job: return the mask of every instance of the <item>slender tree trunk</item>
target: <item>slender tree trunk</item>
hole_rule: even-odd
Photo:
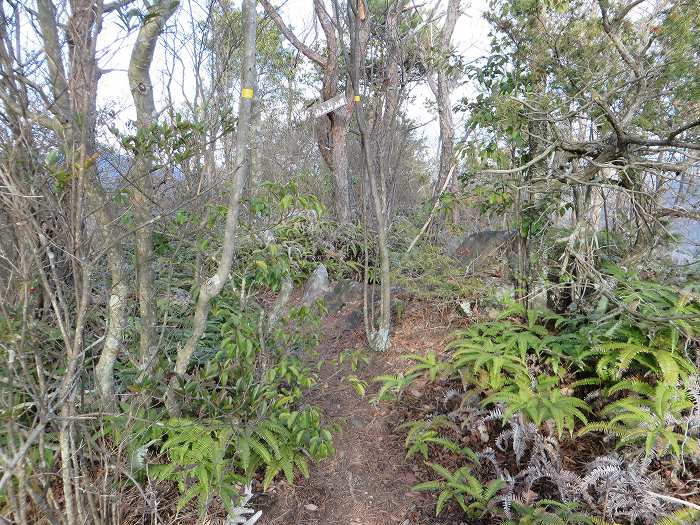
[[[113,387],[113,369],[126,327],[126,304],[128,292],[125,276],[125,264],[121,242],[112,242],[115,222],[106,197],[97,176],[96,140],[95,136],[97,87],[100,76],[96,58],[97,39],[102,27],[103,3],[90,0],[72,0],[67,30],[69,37],[68,69],[64,65],[59,41],[55,7],[50,0],[38,0],[37,4],[40,30],[46,55],[54,100],[53,111],[61,128],[60,132],[67,161],[74,169],[78,169],[83,176],[85,188],[96,213],[103,239],[106,244],[112,283],[109,300],[109,309],[103,349],[96,368],[96,381],[102,400],[111,406],[114,402]]]
[[[236,245],[236,236],[240,210],[240,201],[245,185],[249,159],[248,151],[251,143],[251,123],[254,91],[256,83],[256,23],[255,0],[243,0],[242,17],[244,38],[243,49],[243,61],[241,73],[241,96],[239,104],[235,165],[230,180],[228,209],[224,233],[224,239],[216,273],[204,282],[200,290],[193,321],[192,333],[182,348],[178,351],[175,368],[176,376],[183,377],[199,341],[205,330],[211,302],[222,290],[228,279],[232,264]],[[169,411],[174,415],[179,414],[180,409],[175,396],[174,389],[178,384],[174,378],[170,385],[167,401]]]
[[[531,279],[530,246],[530,231],[532,215],[533,197],[530,187],[530,182],[534,177],[538,165],[534,165],[524,172],[522,186],[518,194],[519,204],[519,229],[516,240],[518,255],[518,264],[515,295],[518,302],[527,309],[529,305],[529,299]],[[543,92],[546,84],[546,69],[544,61],[546,56],[544,51],[535,46],[532,52],[529,63],[532,87],[535,92]],[[544,149],[541,142],[541,137],[545,136],[544,123],[531,120],[528,124],[528,161],[537,157]],[[544,4],[540,4],[537,15],[529,15],[529,23],[546,34]]]
[[[450,85],[448,72],[445,64],[439,63],[436,68],[435,79],[432,72],[427,76],[428,84],[436,99],[439,123],[440,141],[439,170],[433,194],[434,198],[438,199],[438,194],[450,172],[454,161],[454,139],[455,133],[452,106],[450,98]],[[460,14],[460,0],[449,0],[444,24],[442,30],[440,47],[442,58],[446,60],[452,50],[451,41],[455,26]],[[453,180],[452,190],[456,190],[458,186],[458,180],[455,176]],[[455,205],[453,219],[458,219],[459,213]]]
[[[103,405],[108,408],[116,407],[114,385],[114,367],[120,353],[127,324],[127,305],[129,289],[126,272],[126,265],[120,243],[116,242],[109,246],[107,254],[111,280],[111,287],[108,302],[107,325],[103,347],[97,364],[95,368],[95,380]],[[112,235],[113,231],[111,227],[114,223],[105,198],[100,191],[100,196],[96,199],[98,207],[98,216],[104,243],[112,243]]]
[[[370,195],[377,226],[377,242],[379,254],[381,279],[380,286],[380,311],[378,325],[375,329],[373,320],[370,326],[365,326],[369,345],[373,350],[382,352],[388,350],[390,346],[391,308],[391,282],[385,195],[386,189],[383,184],[383,180],[377,172],[376,166],[382,162],[374,162],[384,153],[372,150],[372,140],[362,105],[358,104],[355,109],[358,126],[360,133],[362,161],[370,191]],[[364,54],[363,46],[369,31],[369,22],[367,18],[364,0],[347,0],[347,14],[350,31],[350,51],[346,55],[350,80],[356,93],[360,93],[360,72]],[[384,103],[391,107],[391,98]]]
[[[159,3],[151,6],[139,33],[131,55],[128,73],[130,90],[134,101],[139,138],[134,163],[134,177],[135,187],[131,199],[136,227],[136,242],[135,246],[136,258],[137,285],[140,315],[140,369],[142,377],[150,372],[156,363],[157,353],[155,327],[154,291],[153,250],[153,231],[151,205],[153,200],[152,171],[152,154],[149,150],[153,147],[147,139],[151,125],[155,122],[156,111],[150,73],[153,56],[157,42],[168,20],[174,13],[178,4],[169,0],[163,0]]]
[[[75,411],[75,393],[79,386],[79,375],[85,358],[84,339],[85,320],[90,288],[90,266],[83,251],[84,203],[84,191],[90,196],[102,194],[96,191],[97,176],[96,142],[95,138],[97,85],[99,78],[96,56],[97,38],[101,30],[103,3],[90,0],[71,0],[69,17],[66,28],[68,47],[68,68],[65,67],[58,35],[58,23],[55,6],[50,0],[40,0],[37,4],[40,30],[47,59],[51,86],[55,103],[52,110],[58,124],[52,128],[62,137],[67,167],[73,171],[70,213],[72,224],[72,239],[73,283],[76,305],[75,322],[71,341],[66,343],[67,366],[59,391],[60,412],[63,419],[59,427],[59,446],[66,521],[70,525],[86,521],[84,502],[80,488],[81,480],[73,471],[79,460],[72,434],[73,428],[72,418]],[[97,200],[99,222],[104,231],[112,225],[103,198]],[[111,341],[119,340],[123,328],[111,318],[106,329]],[[112,369],[108,367],[103,372],[103,377],[111,376]],[[116,244],[108,253],[112,256],[119,252]],[[52,287],[43,282],[48,295],[52,294]],[[58,293],[61,285],[57,280],[54,286]],[[107,355],[113,351],[107,346]],[[56,273],[52,265],[54,280]]]

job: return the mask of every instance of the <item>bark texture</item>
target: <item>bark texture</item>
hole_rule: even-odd
[[[391,281],[388,242],[386,192],[384,172],[386,168],[384,152],[386,133],[393,124],[397,107],[397,92],[398,72],[394,59],[398,55],[390,53],[390,58],[385,57],[382,87],[381,107],[375,110],[374,128],[370,129],[363,106],[357,105],[355,113],[360,133],[361,150],[363,166],[370,191],[370,200],[376,221],[377,233],[377,243],[380,265],[380,310],[378,324],[369,318],[367,295],[365,291],[365,327],[368,343],[373,350],[381,352],[387,351],[390,346],[391,310]],[[365,47],[369,34],[369,21],[366,15],[366,7],[363,0],[347,0],[347,18],[350,35],[350,49],[346,55],[350,82],[358,93],[364,67]],[[388,10],[387,27],[390,32],[397,27],[397,1]],[[379,146],[375,145],[379,139]]]
[[[440,38],[440,58],[431,60],[434,64],[432,70],[426,77],[429,86],[435,97],[438,112],[440,139],[439,170],[434,190],[434,198],[439,198],[439,192],[448,177],[454,163],[454,141],[455,133],[452,106],[450,98],[450,82],[448,69],[444,63],[451,52],[452,48],[451,42],[455,26],[460,14],[460,0],[448,0],[447,11]],[[457,178],[453,179],[453,189],[457,189]],[[458,214],[456,206],[454,212]]]
[[[316,126],[316,139],[320,153],[331,174],[333,185],[333,199],[336,218],[340,223],[349,223],[353,220],[352,190],[348,165],[347,139],[349,126],[355,104],[354,96],[356,92],[351,83],[347,83],[345,91],[347,103],[342,107],[319,118]],[[291,44],[320,68],[322,73],[322,83],[320,91],[322,101],[330,100],[341,92],[340,77],[340,61],[342,52],[336,27],[322,0],[314,0],[314,10],[325,37],[326,52],[324,57],[302,42],[285,23],[268,0],[260,0],[266,12]]]
[[[168,20],[174,13],[178,4],[171,0],[165,0],[150,7],[131,54],[128,72],[129,84],[136,111],[137,133],[137,148],[134,161],[134,188],[131,197],[136,228],[135,250],[136,254],[137,290],[140,314],[140,368],[142,377],[153,369],[157,359],[157,353],[155,327],[156,322],[154,309],[153,228],[151,205],[153,201],[153,189],[152,174],[153,164],[150,140],[147,140],[149,129],[156,120],[156,112],[150,70],[157,42]]]

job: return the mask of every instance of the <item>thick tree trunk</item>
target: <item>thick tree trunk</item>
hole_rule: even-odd
[[[354,104],[353,97],[354,93],[350,85],[346,91],[349,102],[343,107],[325,116],[317,135],[317,144],[322,157],[332,176],[334,212],[337,220],[343,224],[351,222],[353,217],[353,207],[352,188],[349,176],[348,164],[347,141],[348,129]],[[320,68],[323,74],[320,93],[322,101],[329,100],[340,93],[339,75],[340,61],[340,52],[336,28],[322,0],[314,0],[315,13],[326,38],[326,55],[322,56],[299,40],[286,25],[268,0],[260,0],[267,13],[290,43]]]
[[[327,140],[321,139],[318,143],[323,158],[331,174],[333,181],[333,200],[336,219],[341,223],[350,223],[352,219],[350,187],[347,150],[347,139],[349,119],[344,113],[348,110],[344,107],[323,118],[328,118],[330,122]]]

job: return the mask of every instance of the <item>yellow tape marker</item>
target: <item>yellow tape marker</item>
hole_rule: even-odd
[[[358,95],[356,95],[355,94],[354,99],[355,102],[359,102],[361,99],[362,98]]]
[[[243,88],[241,92],[241,94],[242,98],[251,99],[253,98],[254,94],[254,90],[251,88]]]

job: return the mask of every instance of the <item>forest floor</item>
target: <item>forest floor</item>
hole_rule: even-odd
[[[360,364],[356,372],[352,372],[348,362],[338,365],[338,359],[343,351],[366,348],[361,316],[361,305],[349,304],[336,314],[326,318],[323,326],[324,338],[318,350],[324,363],[319,373],[319,382],[307,395],[305,401],[321,408],[329,423],[338,425],[333,438],[336,454],[312,468],[310,477],[291,486],[282,481],[275,484],[266,500],[254,503],[255,508],[263,510],[262,525],[414,525],[435,524],[434,501],[431,496],[412,492],[411,487],[417,483],[418,466],[414,460],[406,461],[403,441],[395,429],[404,419],[400,409],[387,402],[376,404],[369,403],[378,388],[371,381],[380,374],[395,374],[407,369],[408,363],[402,355],[431,351],[442,352],[448,335],[460,321],[456,315],[444,315],[432,305],[413,303],[408,305],[402,318],[394,324],[391,350],[384,354],[367,354],[369,362]],[[359,396],[345,378],[352,373],[369,383],[365,397]],[[418,384],[413,390],[414,397],[421,397]]]

